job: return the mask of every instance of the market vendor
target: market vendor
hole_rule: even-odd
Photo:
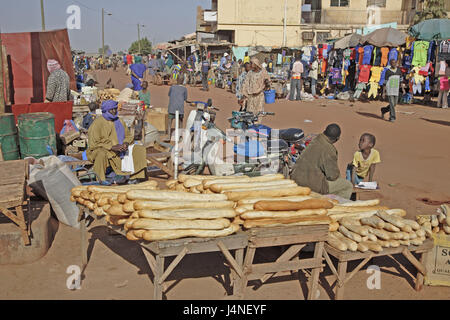
[[[313,191],[322,194],[332,194],[340,196],[346,199],[350,199],[353,189],[353,184],[345,179],[340,177],[340,172],[338,166],[338,153],[336,149],[333,145],[339,140],[341,133],[340,127],[336,124],[330,124],[323,133],[319,134],[308,146],[301,154],[294,167],[292,178],[298,185],[308,187]]]
[[[133,84],[134,88],[133,87],[134,91],[140,91],[142,88],[141,84],[144,76],[144,74],[147,68],[145,64],[139,63],[135,64],[130,65],[131,76],[131,80]]]
[[[243,99],[247,101],[247,111],[256,114],[256,113],[264,111],[264,105],[265,101],[264,94],[264,90],[270,88],[270,78],[266,70],[262,68],[261,64],[257,58],[251,58],[251,71],[249,71],[245,79],[242,87],[242,91]],[[243,105],[243,101],[239,101],[240,105]]]
[[[47,60],[47,68],[50,74],[47,80],[45,103],[54,102],[65,102],[71,100],[70,79],[68,75],[61,67],[58,61],[51,59]]]
[[[97,174],[100,181],[106,181],[106,172],[109,167],[118,175],[125,176],[130,175],[130,184],[145,180],[146,174],[145,169],[147,165],[146,160],[146,152],[145,147],[138,145],[132,146],[133,142],[133,137],[124,122],[117,115],[118,102],[111,100],[107,100],[102,103],[102,116],[96,118],[89,128],[88,135],[89,146],[87,152],[88,160],[94,163],[93,170]],[[128,158],[125,158],[130,150],[132,154],[132,165],[134,170],[129,172],[123,172],[122,167]]]

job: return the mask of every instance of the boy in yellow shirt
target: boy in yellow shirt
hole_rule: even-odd
[[[359,143],[359,151],[355,152],[354,157],[352,163],[348,165],[346,175],[346,179],[350,181],[355,185],[356,185],[363,181],[368,177],[368,182],[373,181],[373,178],[376,164],[381,162],[379,152],[374,148],[376,140],[374,135],[368,133],[364,133],[361,137]]]

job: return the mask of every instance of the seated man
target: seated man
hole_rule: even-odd
[[[129,149],[129,145],[133,143],[133,138],[124,122],[118,118],[117,113],[118,103],[112,100],[107,100],[102,103],[102,116],[97,117],[88,129],[88,137],[89,147],[87,153],[88,160],[94,163],[93,170],[98,176],[101,182],[106,180],[105,174],[108,167],[111,167],[116,174],[124,176],[131,174],[129,183],[136,183],[140,180],[145,180],[147,163],[146,160],[146,151],[144,147],[139,145],[134,145],[132,153],[134,168],[134,172],[121,172],[122,160]]]
[[[309,187],[312,191],[323,194],[334,194],[342,197],[346,199],[350,199],[353,189],[352,183],[340,177],[340,172],[338,166],[337,151],[333,144],[339,140],[341,132],[340,127],[336,124],[330,124],[323,133],[316,137],[301,154],[294,167],[292,178],[299,185]]]

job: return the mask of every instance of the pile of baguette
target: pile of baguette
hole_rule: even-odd
[[[431,237],[432,234],[450,235],[450,206],[444,204],[439,208],[437,210],[437,215],[419,215],[415,217],[419,225],[425,230],[428,237]]]
[[[383,248],[396,247],[401,245],[408,246],[412,245],[419,246],[426,240],[426,230],[413,220],[405,219],[406,211],[399,209],[388,209],[378,206],[372,206],[376,210],[357,211],[349,212],[346,214],[332,212],[334,208],[329,213],[329,217],[334,221],[330,227],[329,237],[327,243],[331,246],[341,251],[358,251],[363,252],[372,251],[377,253],[382,251]],[[353,206],[354,210],[358,209],[358,206]],[[339,206],[350,205],[350,203]]]
[[[186,237],[221,237],[231,235],[239,230],[239,223],[232,223],[236,216],[234,208],[235,204],[233,201],[227,201],[226,195],[212,194],[193,194],[184,192],[156,190],[157,181],[150,181],[139,184],[113,187],[99,186],[80,186],[73,188],[71,200],[79,203],[93,211],[98,216],[105,216],[106,221],[112,225],[121,226],[127,231],[127,240],[144,240],[151,241],[176,239]]]

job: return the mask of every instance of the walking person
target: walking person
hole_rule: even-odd
[[[168,93],[169,97],[168,116],[169,121],[168,128],[169,137],[171,137],[173,120],[175,119],[177,109],[179,112],[179,124],[180,128],[182,127],[184,115],[184,105],[188,98],[188,94],[187,89],[183,84],[183,77],[179,76],[177,79],[177,84],[171,86]]]
[[[264,90],[270,89],[270,78],[266,70],[262,68],[261,64],[257,58],[251,58],[251,65],[252,69],[248,73],[244,81],[242,91],[243,96],[247,101],[247,111],[256,114],[260,112],[264,111],[264,102],[265,104]]]
[[[450,75],[450,73],[449,60],[445,61],[440,61],[441,66],[439,72],[439,93],[438,97],[437,106],[439,108],[448,108],[448,96],[450,85],[449,79]]]
[[[390,62],[390,66],[385,74],[386,84],[386,93],[389,102],[389,106],[381,108],[381,116],[384,120],[384,114],[388,112],[390,113],[389,121],[394,123],[396,119],[395,106],[397,105],[399,97],[400,80],[401,74],[401,70],[397,66],[397,61],[393,59]]]
[[[293,65],[291,72],[291,76],[290,95],[289,100],[294,102],[294,96],[296,92],[296,99],[297,101],[301,100],[301,85],[302,79],[301,81],[301,76],[304,71],[303,65],[301,61],[300,60],[300,56],[297,56]]]
[[[238,98],[238,102],[241,107],[239,111],[246,110],[246,107],[245,102],[243,98],[242,87],[248,73],[251,69],[251,67],[250,63],[245,63],[242,68],[243,69],[239,76],[237,80],[236,87],[236,97]]]
[[[203,56],[201,68],[202,76],[202,90],[205,91],[209,91],[208,82],[208,75],[210,68],[210,64],[206,56]]]
[[[50,74],[47,80],[46,95],[44,102],[65,102],[71,100],[70,79],[67,73],[63,70],[61,68],[60,64],[55,60],[51,59],[47,61],[47,68]]]

